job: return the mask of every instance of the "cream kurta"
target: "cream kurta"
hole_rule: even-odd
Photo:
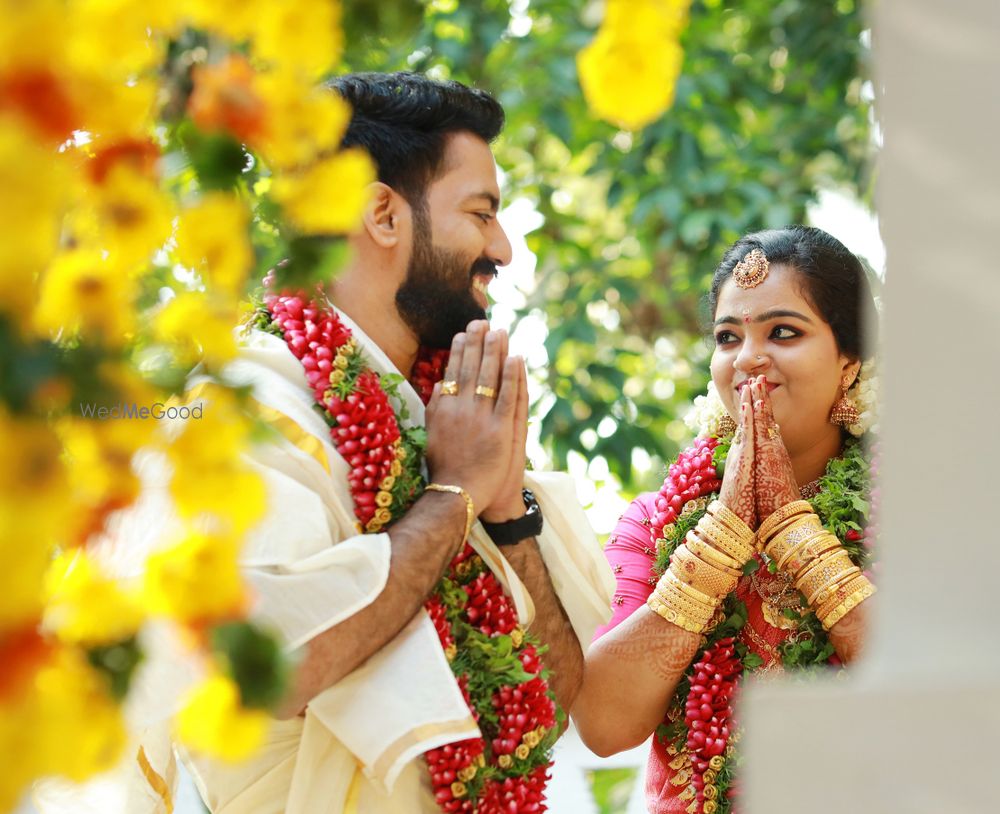
[[[422,609],[394,640],[353,673],[312,700],[303,718],[274,722],[266,746],[249,761],[234,767],[182,754],[206,802],[216,814],[437,813],[421,754],[429,749],[478,734],[426,613]],[[391,550],[387,534],[358,535],[347,478],[349,467],[330,443],[327,425],[317,413],[300,364],[278,337],[257,330],[242,339],[240,356],[227,371],[236,380],[250,385],[261,414],[281,435],[272,442],[257,445],[248,459],[268,485],[269,511],[247,537],[241,560],[255,596],[252,618],[277,630],[291,651],[371,603],[385,585]],[[538,541],[555,589],[584,649],[597,626],[607,620],[614,580],[565,474],[526,473],[525,482],[536,493],[546,522]],[[119,770],[130,782],[117,784],[119,809],[109,808],[107,796],[95,811],[168,812],[174,766],[162,719],[175,709],[179,686],[192,678],[181,658],[153,658],[137,688],[134,721],[148,732]],[[104,548],[119,574],[137,574],[145,557],[176,521],[170,510],[162,461],[143,460],[144,491],[141,503],[115,520]],[[515,573],[477,521],[469,540],[507,589],[523,623],[529,626],[535,609]],[[373,368],[380,373],[397,373],[388,358],[345,316]],[[412,387],[400,385],[412,424],[423,424],[424,408]],[[56,792],[38,797],[42,811],[86,811],[79,799],[72,810],[55,805]],[[156,712],[146,715],[144,697]]]

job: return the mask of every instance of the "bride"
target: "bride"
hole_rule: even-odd
[[[836,239],[819,229],[796,226],[746,235],[727,252],[714,275],[709,299],[715,346],[709,395],[695,402],[702,425],[698,440],[672,464],[659,492],[639,495],[620,520],[604,550],[617,579],[612,619],[598,634],[587,655],[584,682],[572,713],[582,738],[593,751],[606,756],[638,745],[654,733],[645,789],[650,812],[724,814],[733,807],[740,727],[733,708],[743,675],[850,662],[862,649],[869,598],[876,590],[870,579],[870,426],[874,420],[874,362],[864,362],[863,331],[876,323],[873,298],[861,263]]]

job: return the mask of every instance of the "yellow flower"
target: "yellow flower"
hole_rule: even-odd
[[[127,639],[136,633],[143,621],[143,613],[137,597],[125,590],[113,579],[101,573],[100,569],[84,551],[74,554],[62,554],[53,563],[47,576],[47,590],[46,626],[56,631],[60,639],[68,643],[89,646],[99,646]]]
[[[138,496],[141,484],[131,468],[132,456],[152,437],[152,422],[122,417],[122,413],[132,409],[132,403],[138,408],[152,402],[148,399],[130,399],[125,390],[119,401],[112,405],[80,405],[84,409],[94,411],[94,416],[100,416],[99,409],[106,409],[110,416],[102,420],[74,416],[61,419],[56,427],[63,442],[69,482],[65,497],[72,507],[72,518],[64,525],[64,544],[69,545],[83,545],[92,535],[101,532],[108,514],[131,504]]]
[[[221,34],[236,42],[241,42],[251,37],[264,7],[272,0],[180,0],[193,26]]]
[[[608,0],[605,20],[594,40],[579,53],[577,63],[581,86],[591,111],[596,115],[622,127],[635,130],[657,119],[673,102],[675,84],[680,72],[683,56],[678,40],[680,30],[686,20],[688,0]]]
[[[335,149],[339,144],[348,125],[351,113],[350,106],[335,92],[300,80],[290,72],[282,70],[260,75],[254,88],[265,104],[267,115],[262,134],[254,145],[272,167],[291,168],[302,166],[315,159],[318,154]]]
[[[184,292],[172,299],[155,318],[153,327],[155,338],[170,345],[181,359],[187,362],[194,362],[200,357],[210,366],[219,366],[232,359],[238,353],[234,332],[239,317],[237,300],[196,292]]]
[[[38,672],[35,683],[38,708],[35,733],[41,773],[61,775],[75,781],[81,781],[94,774],[111,768],[118,759],[126,742],[126,730],[120,709],[111,696],[109,681],[89,665],[83,653],[75,648],[61,647],[52,660]]]
[[[377,179],[374,165],[368,154],[359,148],[349,148],[327,158],[322,159],[300,173],[280,175],[274,179],[272,194],[294,226],[305,234],[325,234],[350,232],[358,226],[368,199],[368,185]]]
[[[119,346],[125,343],[135,331],[136,325],[133,304],[138,292],[138,282],[119,266],[103,256],[100,250],[93,248],[80,248],[63,252],[56,257],[41,280],[40,297],[34,316],[35,327],[43,333],[69,335],[79,333],[85,338],[113,346]]]
[[[173,469],[169,490],[182,517],[213,522],[211,529],[236,535],[240,534],[258,521],[265,513],[267,496],[263,481],[239,456],[250,442],[251,423],[230,391],[217,387],[209,387],[201,395],[199,416],[182,420],[182,430],[167,444],[166,451]]]
[[[196,626],[239,616],[245,608],[246,597],[237,559],[238,544],[231,538],[194,532],[169,548],[155,552],[147,560],[144,588],[144,594],[151,612],[168,616],[180,622]]]
[[[41,615],[44,575],[56,543],[71,515],[72,505],[66,498],[67,486],[66,473],[60,457],[61,447],[57,435],[41,421],[26,419],[15,420],[0,410],[0,501],[0,560],[5,564],[0,571],[0,631],[12,629],[34,621]]]
[[[269,726],[269,716],[263,711],[245,709],[241,706],[238,687],[232,680],[219,674],[210,677],[192,692],[176,720],[177,734],[180,740],[193,749],[224,761],[235,762],[246,759],[262,744]]]
[[[62,156],[40,146],[35,138],[13,118],[0,117],[0,190],[0,263],[0,309],[24,329],[28,326],[33,305],[37,298],[35,279],[45,268],[57,250],[62,217],[69,201],[67,191],[71,175]]]
[[[161,32],[175,33],[179,22],[175,3],[152,4],[144,0],[73,0],[68,9],[73,33],[66,58],[72,64],[93,66],[102,65],[106,74],[124,77],[158,67],[166,56],[166,41]],[[108,42],[115,42],[115,49],[105,47]]]
[[[265,3],[260,10],[254,34],[254,51],[263,59],[276,64],[289,66],[309,78],[313,78],[329,70],[339,62],[343,46],[343,34],[341,28],[341,9],[339,0],[285,0],[279,3]]]
[[[91,200],[97,213],[101,247],[109,252],[112,258],[119,258],[124,266],[146,262],[152,253],[163,246],[172,231],[173,209],[169,199],[154,180],[134,166],[122,163],[111,167],[102,183],[91,188]]]
[[[235,297],[241,296],[247,276],[254,263],[254,254],[248,237],[249,213],[245,204],[233,195],[216,192],[207,194],[201,201],[181,214],[176,239],[176,256],[181,263],[201,273],[210,285]]]

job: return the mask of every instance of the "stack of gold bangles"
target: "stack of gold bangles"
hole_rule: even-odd
[[[779,569],[791,575],[795,586],[804,596],[825,629],[829,630],[855,607],[875,593],[875,587],[852,561],[838,539],[823,527],[820,520],[807,501],[795,501],[777,510],[761,524],[757,537],[763,551]]]
[[[754,554],[754,533],[740,518],[718,501],[713,501],[695,528],[688,532],[684,542],[673,552],[668,570],[664,573],[647,602],[649,608],[666,620],[694,633],[703,633],[710,627],[723,598],[733,590],[742,574],[742,567]]]

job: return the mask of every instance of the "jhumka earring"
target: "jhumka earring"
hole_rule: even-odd
[[[735,433],[737,426],[736,421],[726,413],[718,420],[718,433],[720,437],[725,437]]]
[[[854,402],[846,395],[851,383],[846,376],[842,381],[842,393],[840,398],[833,406],[830,415],[829,420],[831,424],[837,425],[845,428],[857,423],[860,419],[860,414]]]

